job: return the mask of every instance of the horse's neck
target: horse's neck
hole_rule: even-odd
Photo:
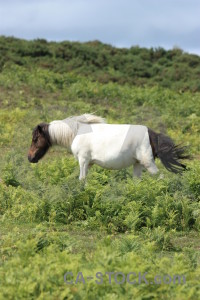
[[[70,147],[75,136],[75,134],[68,124],[67,124],[62,121],[54,121],[50,123],[49,128],[49,133],[52,145],[59,145],[64,146],[70,149]]]

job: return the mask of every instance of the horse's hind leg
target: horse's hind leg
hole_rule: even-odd
[[[137,160],[153,175],[157,173],[158,171],[158,169],[155,163],[152,151],[152,149],[149,142],[149,136],[147,140],[146,138],[144,142],[144,145],[142,145],[140,150],[138,154]]]
[[[145,167],[152,175],[157,174],[159,170],[158,169],[154,161],[153,160],[149,163],[151,164],[146,165]]]
[[[141,177],[142,173],[143,167],[139,162],[136,162],[133,166],[134,170],[133,168],[133,176],[136,177]]]

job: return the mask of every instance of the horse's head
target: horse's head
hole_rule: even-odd
[[[32,137],[32,141],[28,154],[28,158],[29,162],[33,163],[37,163],[45,154],[51,145],[50,137],[48,129],[49,125],[50,124],[45,123],[41,123],[35,127],[33,131]]]

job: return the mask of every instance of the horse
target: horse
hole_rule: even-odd
[[[34,129],[32,135],[32,142],[28,154],[28,160],[32,163],[37,163],[45,154],[51,146],[58,145],[66,147],[74,156],[78,160],[80,169],[80,180],[85,179],[87,175],[89,167],[95,164],[107,169],[112,169],[119,170],[133,165],[133,176],[140,177],[143,169],[147,169],[152,174],[156,174],[158,170],[154,159],[159,158],[167,170],[176,173],[180,173],[187,168],[180,160],[190,158],[185,153],[185,147],[175,144],[171,138],[161,133],[158,133],[143,125],[117,124],[109,124],[101,117],[91,114],[84,114],[80,116],[69,117],[63,120],[55,120],[49,123],[40,123]]]

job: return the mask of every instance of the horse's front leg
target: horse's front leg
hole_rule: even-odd
[[[80,170],[79,180],[84,180],[86,178],[88,171],[89,160],[88,162],[87,160],[83,158],[79,158],[79,162]]]

